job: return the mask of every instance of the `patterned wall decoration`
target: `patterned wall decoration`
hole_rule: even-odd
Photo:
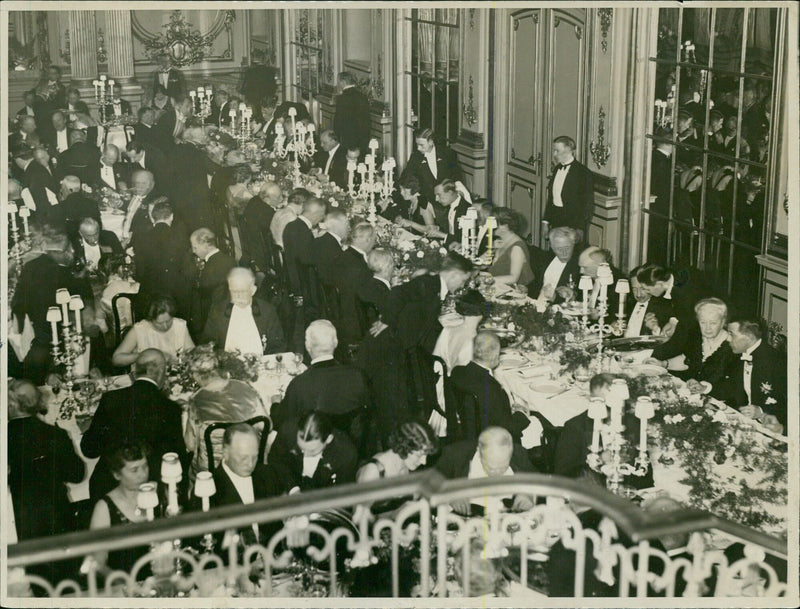
[[[166,52],[171,56],[173,64],[179,67],[191,65],[204,61],[214,62],[231,61],[234,53],[233,40],[233,25],[236,19],[234,10],[206,11],[189,11],[177,10],[170,13],[168,22],[164,23],[164,11],[131,11],[131,25],[135,40],[135,64],[155,63],[157,55]]]

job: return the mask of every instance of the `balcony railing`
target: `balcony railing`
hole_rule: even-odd
[[[513,582],[518,591],[548,593],[540,577],[557,552],[570,568],[556,574],[576,598],[588,595],[598,585],[617,596],[661,596],[740,595],[747,584],[760,595],[775,597],[786,594],[786,542],[692,508],[654,515],[601,488],[565,478],[530,474],[482,480],[446,480],[434,470],[401,478],[338,487],[147,522],[24,542],[8,547],[8,595],[173,597],[318,595],[463,596],[495,593],[497,582]],[[113,572],[100,586],[94,553],[136,548],[151,548],[128,572]],[[52,583],[29,571],[32,566],[84,558],[81,578]],[[348,508],[393,500],[410,497],[400,508],[351,521]],[[239,533],[255,524],[277,530],[265,545],[242,547]],[[519,495],[533,497],[535,507],[519,514],[506,511],[501,498]],[[481,504],[483,515],[463,517],[452,512],[451,505],[470,500]],[[740,556],[728,559],[722,550],[734,542],[742,543]],[[669,551],[667,540],[687,541],[685,548]],[[202,550],[214,540],[217,552]],[[383,592],[373,587],[382,582],[390,583]]]

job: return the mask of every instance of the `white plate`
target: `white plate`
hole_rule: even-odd
[[[650,376],[660,376],[668,373],[667,369],[660,366],[649,364],[640,364],[642,365],[634,366],[634,370],[637,375]]]
[[[538,393],[546,394],[551,395],[557,393],[563,389],[563,387],[556,383],[542,383],[540,384],[531,384],[530,386],[532,390]]]
[[[501,358],[500,363],[503,367],[511,369],[520,367],[526,365],[527,361],[521,358],[512,356],[507,358]]]

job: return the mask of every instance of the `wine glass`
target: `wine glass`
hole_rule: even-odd
[[[282,372],[283,367],[282,366],[283,354],[281,353],[277,353],[275,357],[276,359],[277,365],[277,369],[278,373]]]

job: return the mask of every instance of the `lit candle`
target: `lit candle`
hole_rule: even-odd
[[[602,422],[607,415],[607,410],[605,400],[601,397],[591,397],[587,415],[593,420],[591,450],[594,454],[599,451],[600,445],[599,447],[600,430]]]
[[[30,210],[26,205],[21,205],[19,211],[19,215],[23,222],[23,226],[24,236],[27,238],[29,235],[29,228],[28,219],[30,215]]]
[[[17,206],[14,202],[9,202],[8,207],[11,223],[13,233],[14,232],[18,231],[16,219]]]
[[[354,176],[356,169],[357,165],[355,161],[351,159],[347,161],[348,181],[348,191],[351,197],[354,196]],[[278,126],[276,124],[276,132]]]
[[[115,81],[113,80],[109,80],[108,82],[109,86],[109,90],[110,96],[113,100],[114,96],[114,89]]]
[[[168,500],[167,513],[171,515],[176,515],[179,511],[177,485],[180,481],[182,477],[182,468],[177,453],[173,452],[169,452],[162,455],[161,472],[161,479],[168,487]]]
[[[614,379],[607,395],[607,402],[609,406],[611,414],[611,422],[613,430],[619,432],[623,431],[622,416],[625,402],[629,397],[629,391],[625,379]]]
[[[642,396],[637,399],[634,412],[635,416],[640,420],[640,442],[639,451],[642,456],[645,455],[647,448],[647,421],[654,416],[654,406],[650,397],[646,396]]]
[[[493,216],[489,216],[486,221],[487,233],[487,256],[491,261],[492,257],[493,237],[493,231],[497,226],[496,220]]]
[[[582,301],[582,311],[584,315],[588,313],[589,292],[591,292],[593,288],[593,284],[591,276],[586,275],[582,275],[578,286],[581,291],[583,296]]]
[[[158,504],[158,498],[156,490],[156,484],[153,482],[147,482],[140,485],[137,496],[137,507],[142,511],[146,513],[146,517],[148,521],[154,521],[154,509]]]
[[[57,324],[61,321],[62,318],[60,309],[56,306],[52,306],[48,308],[46,320],[51,323],[52,343],[54,345],[59,345]]]
[[[194,490],[196,496],[201,498],[203,511],[206,512],[210,509],[210,497],[214,495],[216,492],[215,484],[211,473],[207,471],[202,471],[197,474]]]
[[[69,309],[75,312],[75,317],[76,333],[81,334],[82,330],[81,311],[84,307],[82,299],[79,295],[71,296],[69,303]]]
[[[461,241],[462,253],[465,257],[470,255],[469,248],[469,243],[470,233],[469,228],[473,220],[465,215],[459,218],[459,227],[461,231]]]
[[[619,304],[618,317],[622,320],[624,317],[625,305],[625,301],[628,293],[630,293],[630,287],[629,283],[627,279],[622,278],[618,280],[616,284],[615,291],[619,296]]]
[[[61,306],[62,312],[62,322],[64,326],[70,326],[68,311],[68,306],[70,302],[71,297],[67,289],[62,288],[57,290],[55,295],[56,303]]]

